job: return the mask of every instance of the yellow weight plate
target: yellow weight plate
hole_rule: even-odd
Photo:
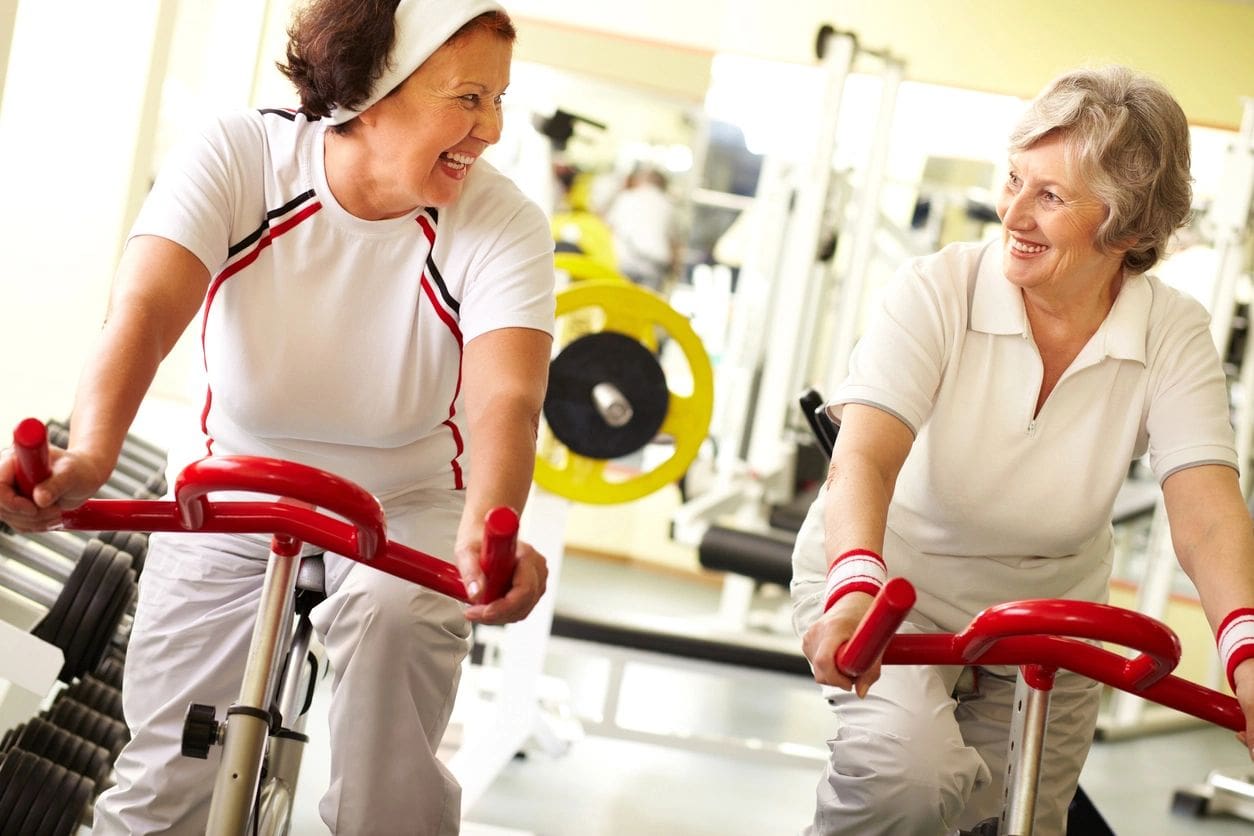
[[[668,379],[670,394],[667,414],[659,433],[674,440],[671,455],[647,471],[631,474],[615,467],[612,462],[576,455],[555,440],[545,426],[540,437],[534,479],[542,488],[575,501],[597,504],[613,504],[638,499],[682,478],[707,436],[713,408],[713,371],[706,350],[687,319],[669,306],[660,294],[617,279],[585,279],[557,293],[558,334],[563,334],[563,317],[578,319],[582,331],[615,331],[632,337],[656,352],[660,334],[680,348],[691,376],[691,393],[679,394]]]

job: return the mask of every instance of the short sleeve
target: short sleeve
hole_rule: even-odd
[[[535,203],[525,200],[499,228],[492,230],[470,264],[461,311],[461,328],[465,342],[491,330],[510,327],[528,328],[552,334],[554,330],[555,309],[554,241],[547,218]]]
[[[1226,378],[1208,326],[1207,314],[1200,304],[1166,289],[1172,300],[1163,316],[1166,321],[1156,330],[1161,332],[1151,356],[1149,404],[1146,425],[1149,441],[1149,463],[1159,483],[1176,470],[1201,464],[1217,463],[1237,468],[1234,432],[1231,424]]]
[[[896,416],[917,434],[928,418],[958,332],[965,327],[966,271],[956,269],[941,255],[911,261],[902,267],[887,288],[851,354],[848,375],[829,400],[829,414],[838,419],[842,405],[853,403],[871,404]]]
[[[165,162],[131,229],[130,236],[153,235],[174,241],[192,252],[213,275],[227,260],[236,209],[248,204],[243,192],[250,188],[256,190],[260,186],[247,184],[241,172],[260,169],[264,143],[259,122],[242,113],[213,121],[199,132],[180,143]]]

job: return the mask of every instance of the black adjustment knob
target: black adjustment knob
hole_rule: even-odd
[[[188,708],[185,719],[181,745],[181,751],[184,756],[207,759],[210,748],[218,742],[219,727],[214,706],[192,703]]]

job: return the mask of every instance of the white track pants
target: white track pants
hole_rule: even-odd
[[[996,677],[980,670],[979,695],[957,703],[952,695],[961,667],[883,666],[882,675],[864,700],[838,689],[824,689],[838,720],[837,736],[827,742],[831,755],[818,786],[814,824],[804,830],[805,836],[941,836],[1001,814],[1014,689],[1014,669],[998,669]],[[1099,684],[1068,672],[1059,672],[1051,697],[1034,828],[1037,836],[1063,836],[1067,810],[1093,738],[1100,698]]]
[[[331,832],[348,836],[451,836],[459,830],[460,787],[435,755],[452,709],[462,661],[468,649],[470,631],[459,602],[330,553],[326,557],[328,598],[312,614],[333,671],[330,717],[332,782],[318,809]],[[268,552],[268,539],[227,535],[153,535],[140,584],[140,596],[125,664],[123,702],[132,738],[115,763],[117,784],[97,800],[93,833],[99,836],[137,836],[141,834],[203,834],[220,750],[216,746],[207,762],[180,756],[183,717],[190,702],[216,705],[219,717],[237,699]],[[400,515],[390,508],[390,537],[432,554],[450,555],[464,496],[450,491],[427,491]]]

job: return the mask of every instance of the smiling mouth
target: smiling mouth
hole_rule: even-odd
[[[471,155],[453,152],[445,152],[440,155],[441,161],[449,167],[455,170],[463,170],[469,167],[475,161],[476,157]]]
[[[1037,244],[1012,237],[1010,240],[1010,246],[1013,251],[1027,255],[1031,255],[1041,253],[1048,249],[1048,246],[1043,244]]]

